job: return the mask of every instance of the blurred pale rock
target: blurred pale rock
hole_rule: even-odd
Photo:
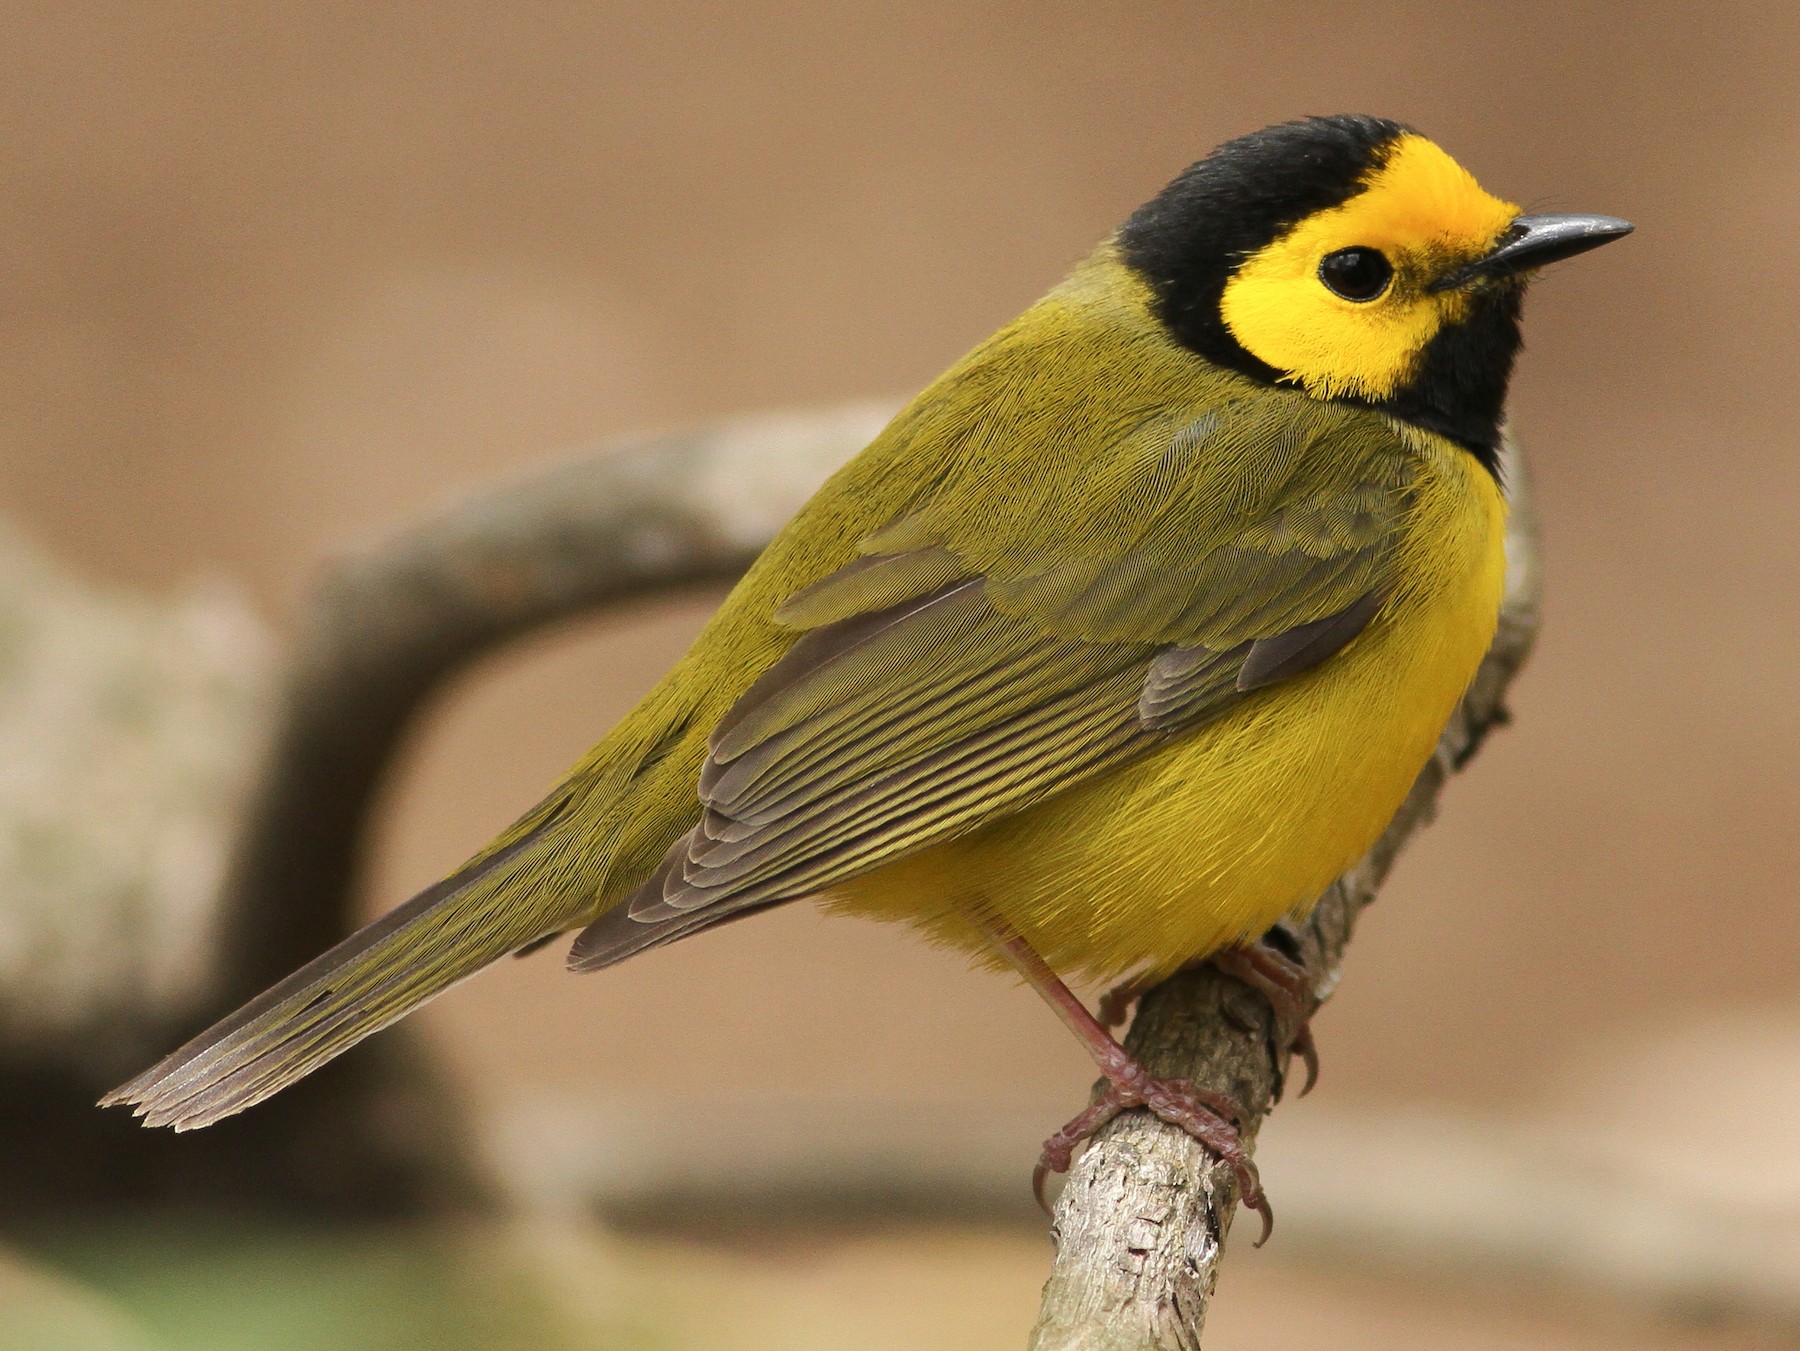
[[[150,598],[92,589],[0,524],[0,1051],[24,1047],[118,1051],[127,1027],[151,1034],[181,1014],[207,972],[216,890],[243,795],[250,784],[274,708],[273,642],[241,598],[220,584],[202,584],[174,597]]]

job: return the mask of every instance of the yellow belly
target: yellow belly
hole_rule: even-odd
[[[1107,980],[1141,967],[1164,973],[1260,932],[1287,914],[1307,911],[1328,885],[1373,844],[1408,792],[1492,640],[1504,581],[1504,503],[1491,478],[1463,450],[1420,436],[1426,468],[1400,553],[1400,583],[1388,605],[1349,647],[1313,671],[1252,695],[1229,714],[1144,759],[1069,789],[1037,806],[843,884],[825,899],[832,908],[918,924],[938,940],[980,952],[984,942],[961,915],[973,904],[984,905],[1010,922],[1054,967],[1067,974]]]

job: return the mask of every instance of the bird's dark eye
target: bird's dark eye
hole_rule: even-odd
[[[1385,291],[1393,277],[1393,268],[1383,254],[1372,248],[1357,246],[1336,251],[1326,256],[1320,263],[1319,276],[1324,285],[1336,294],[1351,301],[1363,302],[1375,299]]]

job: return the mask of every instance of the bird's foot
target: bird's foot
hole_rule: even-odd
[[[1226,949],[1209,960],[1221,971],[1252,986],[1269,1001],[1276,1020],[1275,1037],[1279,1047],[1300,1056],[1308,1074],[1300,1096],[1310,1091],[1317,1081],[1319,1068],[1316,1048],[1309,1021],[1319,1002],[1305,967],[1263,939],[1254,944]],[[1096,1016],[1101,1025],[1110,1030],[1127,1022],[1133,1006],[1158,982],[1153,978],[1140,975],[1128,977],[1106,991],[1097,1002]]]
[[[1043,1186],[1049,1172],[1067,1172],[1078,1146],[1124,1110],[1143,1108],[1197,1140],[1233,1171],[1242,1203],[1262,1216],[1263,1230],[1257,1246],[1267,1239],[1272,1228],[1272,1212],[1240,1133],[1247,1113],[1228,1096],[1207,1091],[1186,1080],[1162,1080],[1151,1075],[1105,1028],[1024,939],[1004,921],[978,911],[973,916],[1000,951],[1081,1040],[1108,1084],[1101,1097],[1047,1140],[1033,1178],[1033,1192],[1046,1210]]]
[[[1106,1067],[1107,1087],[1100,1097],[1048,1139],[1033,1175],[1033,1191],[1040,1205],[1048,1210],[1043,1188],[1049,1174],[1068,1172],[1078,1147],[1123,1111],[1141,1108],[1186,1132],[1233,1170],[1243,1205],[1260,1215],[1263,1230],[1255,1245],[1260,1247],[1272,1230],[1272,1211],[1255,1166],[1242,1143],[1239,1126],[1244,1116],[1243,1108],[1228,1096],[1202,1089],[1187,1080],[1156,1078],[1134,1060],[1122,1056],[1120,1064]]]
[[[1300,1096],[1305,1096],[1317,1082],[1319,1065],[1316,1047],[1310,1028],[1310,1019],[1319,1007],[1319,999],[1306,967],[1264,939],[1226,949],[1210,959],[1220,971],[1251,986],[1265,997],[1273,1013],[1273,1037],[1278,1052],[1289,1051],[1301,1058],[1307,1072]]]

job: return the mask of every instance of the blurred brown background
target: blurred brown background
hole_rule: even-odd
[[[1512,410],[1535,469],[1547,537],[1550,597],[1544,639],[1514,698],[1518,724],[1485,752],[1359,935],[1346,984],[1320,1021],[1325,1102],[1451,1101],[1503,1109],[1570,1081],[1620,1047],[1694,1020],[1792,1006],[1800,954],[1795,862],[1800,463],[1790,427],[1800,166],[1800,11],[1791,6],[1096,3],[952,4],[207,5],[7,4],[0,104],[0,509],[94,579],[160,589],[202,571],[241,579],[282,623],[321,553],[504,472],[617,433],[733,412],[909,392],[1029,301],[1143,197],[1222,138],[1299,113],[1365,109],[1411,121],[1504,197],[1635,219],[1635,239],[1546,277],[1534,294]],[[979,1093],[1060,1121],[1091,1073],[1038,1001],[895,932],[793,910],[578,982],[547,957],[491,972],[422,1015],[482,1104],[538,1087],[584,1103],[801,1093],[829,1103],[912,1101]],[[703,598],[533,644],[468,680],[423,734],[394,790],[368,906],[383,909],[460,859],[584,750],[678,652],[711,602]],[[1704,1100],[1716,1085],[1670,1083],[1670,1105]]]

